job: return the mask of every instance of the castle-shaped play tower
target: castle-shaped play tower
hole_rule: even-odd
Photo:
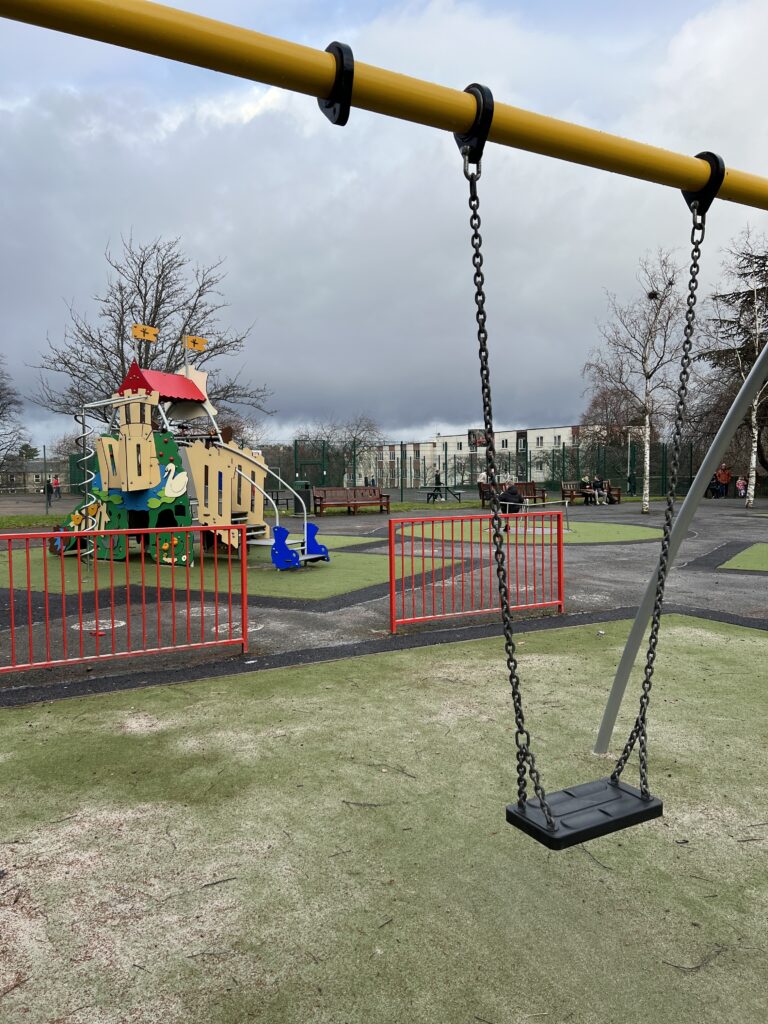
[[[112,530],[152,530],[157,532],[139,535],[145,554],[164,565],[189,565],[195,561],[193,534],[178,528],[195,525],[215,527],[245,526],[246,546],[270,546],[273,565],[281,570],[328,558],[327,549],[316,542],[316,527],[308,522],[305,506],[303,538],[288,542],[288,531],[280,526],[277,505],[263,488],[268,473],[282,486],[293,489],[267,468],[260,452],[234,443],[229,429],[220,430],[215,410],[207,395],[207,373],[187,364],[176,374],[141,368],[135,360],[112,397],[83,406],[80,416],[84,498],[63,529],[82,538],[56,541],[56,550],[119,560],[127,559],[130,534],[102,534]],[[209,536],[210,541],[232,549],[240,548],[240,530],[216,529]],[[87,417],[95,410],[112,409],[108,429],[96,437]],[[138,324],[133,327],[134,337],[152,341],[158,333],[153,327]],[[276,519],[273,537],[264,517],[264,499],[272,505]],[[188,336],[184,338],[185,349],[204,350],[205,339]],[[94,537],[84,544],[82,534]]]

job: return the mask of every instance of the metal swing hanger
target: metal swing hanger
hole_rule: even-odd
[[[477,333],[486,442],[487,472],[491,488],[491,524],[506,655],[516,726],[518,800],[506,808],[506,821],[552,850],[561,850],[663,815],[663,802],[650,794],[647,769],[647,714],[663,604],[664,589],[669,566],[668,555],[685,412],[699,268],[700,247],[703,240],[706,214],[725,177],[723,159],[709,152],[697,154],[710,164],[710,179],[700,191],[682,193],[693,217],[691,264],[670,477],[653,618],[639,713],[624,749],[610,777],[545,794],[524,715],[509,600],[499,497],[495,486],[497,475],[485,302],[482,247],[477,182],[480,177],[482,155],[493,117],[493,98],[489,88],[474,83],[465,89],[477,98],[476,119],[468,131],[454,136],[464,161],[464,173],[469,183]],[[640,752],[640,790],[622,781],[620,776],[636,743]],[[529,777],[536,796],[528,800],[527,782]]]
[[[58,31],[119,46],[314,97],[329,97],[336,81],[337,63],[334,54],[147,0],[0,0],[0,16]],[[701,189],[709,178],[706,164],[694,157],[497,102],[492,133],[494,143],[679,189]],[[450,132],[464,131],[475,113],[470,98],[461,91],[359,61],[355,66],[352,107]],[[718,197],[759,209],[768,209],[768,178],[730,167]]]

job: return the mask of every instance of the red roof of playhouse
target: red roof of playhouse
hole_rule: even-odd
[[[127,390],[135,391],[139,389],[143,389],[149,392],[158,391],[161,400],[181,400],[205,402],[205,396],[194,382],[182,375],[143,369],[134,361],[117,393],[122,395]]]

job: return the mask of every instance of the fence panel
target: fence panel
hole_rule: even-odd
[[[233,645],[247,652],[247,571],[245,526],[196,527],[65,532],[0,534],[0,673],[174,650]],[[238,547],[221,543],[239,533]]]
[[[398,625],[452,617],[485,613],[499,609],[500,605],[490,514],[476,515],[391,519],[389,533],[390,581],[390,630],[395,633]],[[563,519],[560,511],[533,511],[500,517],[509,529],[504,535],[510,606],[515,610],[553,607],[562,612],[564,608],[563,551]]]

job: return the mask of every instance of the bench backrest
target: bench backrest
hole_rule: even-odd
[[[313,497],[319,498],[331,501],[343,501],[347,499],[348,495],[348,489],[343,487],[313,487]]]
[[[351,496],[356,500],[368,500],[379,501],[381,497],[381,490],[379,487],[363,486],[350,489]]]

